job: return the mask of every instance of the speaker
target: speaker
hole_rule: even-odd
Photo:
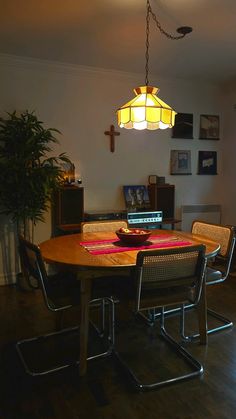
[[[150,184],[152,185],[148,185],[148,189],[150,202],[152,210],[161,211],[163,212],[163,220],[168,219],[174,218],[175,206],[175,186],[166,184],[164,185],[160,185]]]
[[[75,186],[66,186],[61,188],[55,192],[54,197],[52,204],[52,223],[53,233],[59,226],[63,225],[80,224],[84,219],[84,188]]]

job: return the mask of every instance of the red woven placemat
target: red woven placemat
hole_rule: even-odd
[[[141,245],[133,246],[128,246],[120,241],[119,239],[110,239],[106,240],[90,241],[80,242],[80,244],[92,254],[95,255],[99,255],[106,254],[123,252],[135,250],[139,250],[161,248],[174,247],[191,245],[193,243],[183,239],[177,236],[170,235],[160,236],[156,235],[152,235],[146,242]]]

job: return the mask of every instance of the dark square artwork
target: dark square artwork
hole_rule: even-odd
[[[176,117],[175,118],[175,124],[173,128],[172,129],[172,138],[181,138],[192,139],[193,137],[193,114],[189,113],[177,113]]]
[[[216,175],[217,173],[217,152],[215,151],[199,151],[198,172],[198,174],[212,175]]]

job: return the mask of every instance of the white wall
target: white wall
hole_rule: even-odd
[[[121,135],[115,139],[115,153],[110,152],[108,137],[103,134],[113,123],[117,127],[115,110],[133,97],[132,89],[144,83],[144,74],[140,75],[65,65],[2,55],[0,59],[0,89],[1,93],[0,114],[4,115],[4,111],[23,110],[34,110],[39,118],[45,122],[45,126],[55,127],[61,131],[60,144],[55,153],[65,151],[75,164],[77,175],[82,177],[85,194],[85,210],[99,210],[124,209],[124,202],[122,192],[122,184],[147,184],[148,175],[153,174],[166,177],[166,182],[176,185],[176,216],[178,216],[181,204],[192,204],[205,203],[218,204],[225,197],[223,179],[223,156],[224,150],[223,133],[221,124],[221,141],[198,140],[200,114],[214,114],[222,116],[223,109],[220,90],[217,86],[197,84],[181,80],[160,80],[150,74],[151,83],[161,89],[159,96],[178,112],[188,112],[194,114],[194,140],[171,139],[171,130],[149,132],[119,129]],[[170,149],[184,149],[192,151],[192,176],[170,176]],[[218,150],[218,176],[197,176],[197,160],[198,150]],[[47,223],[37,227],[36,241],[41,241],[50,237],[50,217],[47,213]]]
[[[235,161],[236,153],[236,82],[231,82],[223,87],[223,96],[224,100],[222,104],[223,112],[223,126],[224,136],[222,144],[223,150],[224,148],[222,161],[223,171],[223,178],[224,186],[222,189],[223,194],[222,197],[223,206],[224,222],[229,224],[236,225],[236,197],[235,190],[236,170],[236,159]]]

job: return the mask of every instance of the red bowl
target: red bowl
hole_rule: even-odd
[[[129,228],[130,233],[128,233],[120,232],[119,230],[117,231],[116,232],[117,237],[124,243],[130,245],[134,245],[141,244],[148,240],[148,239],[153,231],[141,229],[139,230],[143,232],[144,233],[134,233],[136,232],[134,231],[138,229],[134,229]]]

